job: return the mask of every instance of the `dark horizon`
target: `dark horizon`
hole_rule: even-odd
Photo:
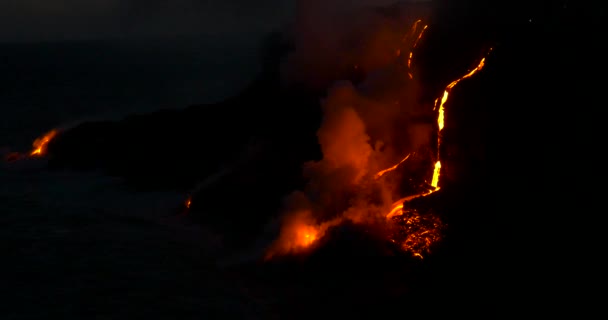
[[[170,2],[162,1],[145,1],[133,0],[127,1],[105,0],[71,1],[54,2],[32,0],[16,2],[1,2],[0,7],[0,42],[24,42],[103,39],[149,37],[170,37],[184,35],[231,35],[247,33],[264,33],[278,28],[290,19],[290,1],[280,0],[268,0],[262,3],[251,4],[247,1],[216,1],[206,2],[194,0],[183,0]]]

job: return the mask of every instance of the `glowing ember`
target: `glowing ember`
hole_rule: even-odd
[[[418,44],[418,43],[421,39],[425,30],[427,29],[428,25],[425,25],[419,35],[413,46],[413,48],[416,48]]]
[[[300,253],[305,251],[311,247],[314,243],[322,237],[330,223],[327,223],[316,226],[312,224],[307,223],[297,218],[282,227],[280,236],[268,250],[264,258],[267,260],[276,255],[294,253]]]
[[[185,206],[188,210],[190,208],[191,204],[191,199],[190,197],[186,200],[185,205]]]
[[[50,141],[58,134],[57,130],[53,129],[41,137],[37,138],[33,143],[33,145],[34,149],[30,152],[30,156],[43,156],[46,152],[47,146]]]
[[[391,219],[397,229],[393,241],[400,244],[403,250],[411,253],[414,257],[423,258],[423,254],[430,253],[432,246],[441,240],[442,231],[445,227],[438,216],[431,214],[422,214],[415,210],[410,209],[405,211],[402,215],[396,216]]]
[[[438,150],[437,154],[439,159],[439,149],[441,144],[441,131],[443,130],[445,123],[445,111],[444,104],[448,101],[449,94],[453,87],[457,85],[461,80],[468,78],[472,76],[483,68],[485,64],[485,56],[475,68],[460,78],[453,81],[447,86],[440,100],[439,98],[435,100],[435,104],[434,111],[437,107],[438,100],[440,101],[437,120],[438,128],[438,142],[437,146]],[[441,165],[440,161],[438,160],[435,165],[432,182],[431,185],[438,190],[438,186],[440,173]],[[493,50],[490,48],[490,52]]]
[[[416,31],[418,27],[418,26],[422,21],[423,20],[419,19],[415,21],[410,30],[410,34],[414,34]],[[407,34],[404,38],[404,41],[407,40]]]
[[[400,162],[389,168],[383,170],[379,172],[375,175],[375,179],[379,179],[381,177],[385,174],[394,170],[398,168],[398,166],[404,162],[409,158],[411,154],[409,154],[404,158],[400,161]]]
[[[438,118],[437,120],[439,131],[443,130],[445,123],[445,111],[443,105],[447,99],[448,94],[446,91],[442,99],[442,104],[440,107],[438,114]]]
[[[386,216],[387,220],[395,216],[401,215],[402,214],[402,210],[407,203],[416,198],[425,196],[430,194],[434,192],[439,189],[435,189],[424,193],[418,194],[413,195],[402,198],[398,200],[391,205],[391,209],[387,215]]]
[[[425,25],[421,31],[420,32],[412,47],[412,51],[410,51],[408,60],[407,64],[408,68],[411,68],[411,63],[413,56],[413,49],[415,49],[417,47],[418,43],[421,39],[423,35],[425,30],[427,29],[428,25]],[[416,21],[419,22],[420,20]]]
[[[403,205],[403,201],[400,200],[393,204],[393,205],[390,211],[387,215],[387,218],[390,218],[394,216],[399,215],[402,213]]]
[[[440,240],[440,232],[443,227],[440,219],[436,215],[428,214],[423,216],[413,209],[407,207],[408,202],[415,198],[429,195],[439,190],[439,182],[441,167],[441,163],[439,159],[435,163],[431,185],[434,189],[425,193],[409,196],[398,200],[392,204],[386,218],[396,222],[401,228],[399,232],[405,238],[401,241],[403,249],[412,253],[415,257],[423,258],[422,253],[428,252],[431,245]],[[440,101],[437,120],[438,128],[438,149],[441,143],[441,133],[445,124],[445,114],[444,104],[448,99],[451,89],[462,80],[472,76],[484,67],[486,58],[482,58],[478,66],[460,78],[451,82],[446,88],[441,99],[437,98],[435,101],[434,111],[437,107],[437,103]],[[381,171],[376,174],[377,178],[388,172],[392,171],[410,156],[409,155],[395,166]],[[410,59],[412,55],[410,52]]]

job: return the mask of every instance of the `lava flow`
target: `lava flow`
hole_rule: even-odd
[[[407,63],[408,71],[409,69],[408,75],[410,79],[413,79],[413,75],[411,71],[411,65],[413,57],[413,51],[417,46],[423,35],[428,26],[429,25],[425,25],[421,30],[413,44],[408,57]],[[421,21],[422,20],[417,20],[414,24],[412,28],[412,35],[413,33],[414,35],[417,30],[418,25]]]
[[[35,156],[41,156],[45,155],[47,148],[49,142],[57,135],[58,131],[55,129],[53,129],[42,136],[36,139],[33,143],[33,145],[34,149],[30,152],[30,156],[34,157]]]
[[[375,179],[379,179],[381,177],[385,174],[389,172],[393,171],[396,169],[404,162],[409,158],[411,154],[408,154],[407,156],[403,158],[400,162],[391,167],[380,171],[375,175]]]
[[[485,56],[475,68],[460,78],[453,81],[445,88],[443,95],[440,101],[437,120],[438,128],[438,142],[437,146],[438,150],[437,154],[439,159],[439,150],[441,143],[441,133],[445,125],[445,110],[444,106],[447,101],[452,88],[456,86],[459,82],[474,75],[484,67],[485,63]],[[438,188],[439,176],[440,174],[441,164],[440,160],[438,160],[435,165],[434,173],[431,185],[436,188]],[[439,99],[435,99],[435,106],[433,110],[436,110]],[[488,53],[492,51],[491,47]]]
[[[445,104],[452,89],[461,81],[472,76],[484,67],[484,57],[475,68],[447,85],[441,97],[435,100],[433,111],[437,111],[436,126],[437,140],[437,151],[430,181],[420,185],[423,190],[393,201],[397,185],[392,184],[391,180],[379,179],[387,175],[398,174],[399,168],[418,151],[412,151],[391,167],[377,171],[369,168],[377,168],[377,164],[370,155],[386,156],[370,146],[365,123],[354,108],[329,104],[324,111],[327,116],[317,134],[323,151],[323,159],[306,167],[316,174],[309,184],[310,191],[297,193],[296,201],[291,201],[298,206],[287,210],[279,237],[267,252],[266,258],[279,254],[304,252],[313,248],[315,243],[324,236],[327,230],[348,220],[357,223],[363,223],[369,226],[377,226],[379,221],[387,240],[394,243],[414,257],[423,258],[441,238],[445,225],[432,209],[422,211],[413,204],[414,199],[427,196],[440,190],[440,175],[442,168],[439,150],[441,143],[441,136],[445,123]],[[410,79],[412,79],[411,69],[413,53],[428,26],[420,28],[421,20],[417,20],[406,37],[410,46],[410,53],[406,60],[400,60],[398,68],[403,71],[404,63]],[[333,217],[323,223],[315,214],[323,216],[327,212],[333,213]],[[374,198],[373,194],[378,191],[382,196]],[[348,199],[348,204],[341,203],[341,199]],[[344,176],[349,179],[337,180]]]
[[[438,160],[435,163],[431,185],[434,189],[427,192],[402,198],[393,203],[390,210],[386,216],[387,219],[396,219],[397,216],[401,216],[398,224],[406,227],[407,230],[401,232],[407,237],[402,242],[403,249],[410,252],[416,257],[423,258],[422,253],[428,252],[431,245],[440,239],[440,231],[442,227],[441,221],[438,217],[431,215],[422,216],[414,209],[407,207],[407,203],[416,198],[429,195],[439,190],[439,183],[441,164],[438,151],[437,156]],[[481,59],[478,66],[462,77],[451,82],[446,88],[442,97],[437,118],[438,130],[438,149],[441,142],[441,131],[443,130],[445,121],[444,105],[448,98],[451,89],[462,80],[470,77],[483,68],[485,64],[485,57]],[[426,228],[421,225],[421,220],[426,220]]]

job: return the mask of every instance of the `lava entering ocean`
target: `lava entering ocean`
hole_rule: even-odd
[[[44,156],[46,153],[48,144],[58,133],[57,129],[53,129],[42,136],[36,139],[33,143],[33,149],[30,153],[29,155],[33,157],[34,156]]]
[[[411,193],[395,201],[395,195],[400,193],[396,183],[387,182],[393,175],[393,180],[412,181],[410,177],[397,176],[396,172],[410,161],[419,161],[425,153],[413,150],[404,157],[397,163],[385,169],[375,170],[380,162],[374,161],[374,156],[381,155],[382,150],[371,145],[365,122],[360,119],[355,109],[347,106],[333,106],[329,97],[325,102],[324,111],[325,119],[317,135],[324,155],[321,161],[307,164],[306,171],[313,172],[307,191],[295,194],[302,205],[296,208],[287,209],[279,237],[267,251],[266,260],[277,255],[311,251],[330,227],[336,226],[348,220],[357,223],[376,225],[381,221],[387,239],[414,257],[422,258],[430,252],[433,246],[441,240],[445,226],[440,217],[430,210],[420,210],[411,204],[413,199],[427,196],[440,190],[440,176],[442,168],[439,149],[445,121],[445,104],[452,89],[461,81],[472,76],[483,68],[485,61],[484,57],[476,67],[461,77],[448,84],[441,97],[436,99],[432,112],[436,112],[435,132],[438,138],[431,182],[417,192]],[[409,54],[397,64],[406,64],[407,78],[413,82],[412,67],[412,59],[414,51],[428,26],[420,28],[421,20],[417,20],[403,40],[409,46]],[[408,50],[399,49],[398,55]],[[336,186],[338,180],[343,182]]]

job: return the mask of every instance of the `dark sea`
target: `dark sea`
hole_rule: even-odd
[[[58,126],[66,126],[89,119],[118,119],[128,114],[149,112],[160,109],[181,108],[191,105],[221,100],[236,93],[251,81],[259,69],[259,38],[246,39],[223,39],[219,37],[189,37],[173,39],[121,40],[0,44],[0,148],[28,148],[34,138],[45,131]]]
[[[0,303],[0,319],[137,319],[266,318],[259,302],[242,288],[223,276],[216,258],[220,247],[215,236],[177,214],[186,195],[175,192],[143,192],[126,187],[121,179],[94,172],[46,171],[44,159],[27,159],[11,163],[0,162],[0,236],[2,288]],[[259,43],[253,39],[234,41],[210,37],[166,40],[110,41],[21,44],[0,44],[0,153],[29,150],[33,139],[52,128],[65,127],[89,120],[116,119],[132,114],[218,101],[235,94],[251,81],[259,70],[258,56]]]

